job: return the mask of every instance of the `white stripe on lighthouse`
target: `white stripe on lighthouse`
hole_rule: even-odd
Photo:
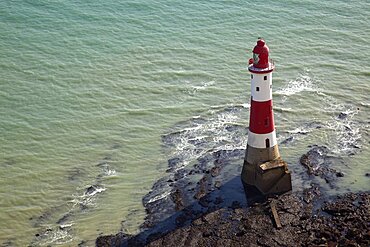
[[[253,100],[261,102],[271,100],[272,98],[272,86],[271,88],[272,82],[272,72],[264,74],[258,74],[252,73],[251,84],[251,95]]]
[[[263,134],[257,134],[250,131],[249,130],[248,137],[248,145],[257,148],[266,148],[275,146],[277,143],[276,134],[275,129],[274,131],[269,133]],[[268,145],[268,146],[266,145],[267,143]]]

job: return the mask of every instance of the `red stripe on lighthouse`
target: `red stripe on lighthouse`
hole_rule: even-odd
[[[264,134],[272,132],[275,129],[274,124],[274,120],[272,108],[272,100],[267,101],[263,102],[259,102],[251,100],[249,130],[257,134]]]

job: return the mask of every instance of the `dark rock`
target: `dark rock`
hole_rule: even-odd
[[[337,177],[344,177],[344,173],[337,171],[332,167],[334,163],[343,162],[342,158],[335,158],[329,155],[330,152],[328,148],[324,146],[313,146],[306,154],[302,155],[300,159],[300,163],[307,169],[307,174],[317,176],[325,180],[326,183],[330,184],[331,187],[333,187]]]
[[[184,203],[182,195],[183,194],[179,188],[177,188],[171,195],[171,197],[176,206],[175,207],[176,210],[178,211],[183,209],[184,207]]]
[[[303,192],[303,198],[304,202],[308,204],[312,203],[312,201],[321,195],[319,188],[317,185],[311,184],[311,188],[307,189],[306,188]]]
[[[221,181],[216,181],[214,185],[215,187],[215,188],[219,189],[220,188],[222,184],[221,185]]]
[[[88,242],[86,240],[82,240],[78,245],[78,247],[81,247],[88,246]]]
[[[67,222],[65,221],[68,221],[71,216],[71,213],[67,213],[64,215],[59,219],[58,220],[56,223],[59,224],[63,224]]]
[[[197,191],[194,197],[195,199],[199,199],[198,200],[206,195],[208,191],[208,177],[205,175],[199,182],[198,190]]]
[[[210,174],[211,172],[211,176],[214,177],[218,176],[220,174],[221,168],[222,167],[216,166],[212,168]]]
[[[286,144],[293,141],[294,137],[292,136],[289,137],[279,143],[285,145]]]
[[[233,201],[231,207],[233,209],[240,208],[241,206],[240,202],[238,201]]]
[[[344,173],[342,172],[336,172],[336,176],[339,177],[344,177]]]
[[[338,116],[338,118],[342,120],[346,118],[347,118],[348,114],[348,113],[341,112]]]
[[[96,193],[97,189],[101,186],[95,185],[91,185],[93,186],[88,186],[90,187],[86,188],[85,193],[85,195],[91,195],[95,193]]]
[[[180,158],[176,157],[175,158],[169,159],[168,162],[168,166],[171,168],[176,167],[181,160]]]
[[[121,232],[119,234],[113,235],[101,236],[96,239],[96,246],[106,246],[104,247],[113,246],[122,246],[127,245],[130,235],[125,234]]]
[[[219,204],[223,203],[225,201],[220,197],[216,197],[215,201],[214,202],[216,205]]]

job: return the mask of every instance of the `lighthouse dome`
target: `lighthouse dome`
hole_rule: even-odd
[[[264,40],[263,39],[259,39],[257,42],[257,45],[254,47],[253,52],[253,60],[254,60],[253,64],[255,68],[264,69],[269,67],[269,49]]]

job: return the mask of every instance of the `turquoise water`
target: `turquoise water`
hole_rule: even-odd
[[[275,118],[279,140],[294,135],[294,141],[288,145],[281,145],[280,150],[293,172],[301,155],[313,144],[327,145],[336,156],[344,158],[345,164],[339,167],[345,174],[339,192],[365,190],[370,188],[369,180],[363,175],[369,171],[369,109],[370,3],[365,1],[265,1],[261,3],[253,1],[166,1],[158,0],[136,1],[89,1],[4,1],[0,3],[0,165],[0,245],[5,246],[41,246],[52,245],[75,246],[85,240],[85,246],[92,246],[98,234],[110,234],[122,230],[129,233],[136,233],[145,216],[141,200],[156,180],[164,175],[169,155],[181,151],[188,144],[187,140],[172,149],[164,149],[161,140],[162,135],[184,128],[182,122],[200,117],[209,119],[212,124],[201,125],[199,129],[184,129],[207,136],[209,142],[218,143],[222,136],[219,131],[227,123],[248,126],[249,102],[249,76],[246,66],[257,37],[264,37],[269,47],[277,68],[273,75]],[[231,113],[217,114],[229,106],[241,106],[245,109],[241,116]],[[228,149],[246,145],[246,137],[238,144],[224,137]],[[319,129],[310,128],[307,123],[320,122],[323,127]],[[294,184],[298,190],[300,186],[299,174],[293,174]],[[189,153],[189,162],[197,156]],[[342,112],[347,118],[337,118]],[[308,135],[295,135],[304,131]]]

